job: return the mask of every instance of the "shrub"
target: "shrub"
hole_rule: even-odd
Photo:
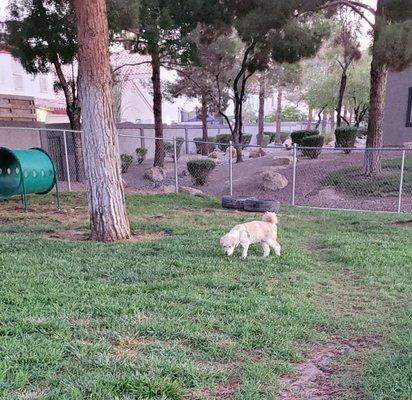
[[[201,185],[205,184],[209,175],[213,170],[216,166],[215,162],[211,160],[207,159],[201,159],[199,160],[192,160],[187,162],[187,167],[188,171],[194,179],[197,184]]]
[[[164,143],[165,153],[169,156],[174,160],[174,151],[173,142],[166,142]],[[181,149],[184,142],[184,139],[180,137],[176,138],[176,151],[177,159],[179,159],[181,154]]]
[[[302,148],[302,154],[307,157],[314,159],[318,158],[321,153],[324,142],[324,137],[319,135],[314,135],[310,136],[306,136],[302,138],[301,142],[303,147]],[[305,147],[317,147],[320,149],[305,149]]]
[[[275,141],[275,138],[276,136],[274,132],[264,132],[263,134],[266,139],[267,143],[269,144]]]
[[[276,137],[276,133],[272,132],[264,132],[264,136],[267,140],[268,145],[269,144],[275,142]],[[280,134],[280,138],[282,143],[290,136],[290,132],[281,131]]]
[[[202,153],[202,146],[206,145],[205,144],[200,142],[203,142],[203,138],[198,137],[193,139],[194,143],[195,143],[197,155]],[[214,151],[216,147],[216,145],[212,143],[209,143],[208,146],[208,150],[207,148],[208,153],[210,153]],[[208,142],[216,142],[216,138],[214,137],[208,137]]]
[[[367,135],[368,130],[367,127],[358,127],[357,130],[357,137],[360,138],[366,137]]]
[[[251,144],[250,143],[252,138],[252,134],[243,134],[242,137],[242,145],[243,143],[242,149],[246,147]]]
[[[356,138],[358,131],[359,130],[355,127],[340,127],[335,129],[335,134],[336,140],[335,147],[338,148],[350,148],[354,147]],[[346,153],[350,153],[352,151],[349,149],[344,149],[345,154]]]
[[[145,148],[136,148],[135,152],[136,152],[137,157],[137,161],[140,165],[143,162],[147,153],[147,149]]]
[[[229,147],[229,143],[232,139],[232,135],[230,134],[220,134],[216,136],[216,141],[218,144],[219,149],[224,152],[225,152],[228,147]]]
[[[299,130],[291,133],[291,137],[292,143],[296,143],[299,146],[303,145],[302,144],[302,140],[304,137],[320,135],[318,130]]]
[[[121,169],[122,173],[127,173],[128,170],[133,162],[133,156],[128,154],[121,154]]]

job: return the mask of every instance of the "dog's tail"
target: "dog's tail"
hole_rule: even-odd
[[[271,224],[274,225],[278,223],[278,218],[276,214],[274,213],[266,212],[263,216],[262,220]]]

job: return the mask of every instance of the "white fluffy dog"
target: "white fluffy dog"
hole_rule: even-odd
[[[262,247],[264,257],[269,257],[271,247],[278,257],[281,252],[281,247],[277,240],[277,227],[278,219],[276,213],[265,213],[263,216],[262,221],[254,221],[237,225],[231,229],[229,233],[221,237],[220,243],[223,248],[225,255],[229,256],[233,255],[234,251],[238,246],[242,246],[242,258],[245,259],[248,254],[249,245],[256,243],[260,243]]]

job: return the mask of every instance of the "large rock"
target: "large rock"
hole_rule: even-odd
[[[162,186],[161,191],[162,193],[167,194],[175,193],[175,186],[173,185],[164,185],[166,186]]]
[[[288,138],[283,142],[283,146],[287,149],[291,149],[293,146],[292,140],[289,138]]]
[[[237,155],[236,150],[233,146],[232,149],[232,158],[234,158],[235,159]],[[229,157],[229,155],[230,147],[228,146],[225,152],[225,156]]]
[[[284,188],[288,185],[288,181],[286,177],[276,171],[268,170],[260,174],[260,182],[263,189],[263,190],[268,191],[276,191]]]
[[[211,152],[208,156],[210,158],[214,159],[218,159],[223,156],[223,153],[217,150],[215,150]]]
[[[292,164],[293,161],[291,157],[274,157],[272,165],[275,166],[286,166]]]
[[[185,193],[194,196],[204,196],[204,193],[199,189],[194,188],[190,187],[181,186],[180,188],[179,186],[179,192],[181,193]]]
[[[249,158],[253,158],[253,159],[262,157],[266,155],[266,153],[262,148],[258,148],[258,149],[251,150],[249,154]]]
[[[166,175],[166,173],[164,169],[156,166],[157,167],[152,167],[146,170],[144,176],[144,178],[152,182],[156,183],[161,182],[165,179]]]

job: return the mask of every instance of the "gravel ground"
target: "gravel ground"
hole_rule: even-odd
[[[370,196],[351,196],[321,184],[321,180],[332,171],[352,166],[362,166],[364,155],[363,151],[355,151],[350,154],[325,149],[317,160],[306,159],[299,154],[296,173],[296,181],[295,204],[299,206],[380,211],[397,211],[398,199],[397,194],[384,197]],[[281,149],[271,149],[269,155],[256,159],[245,158],[244,162],[233,165],[233,193],[237,196],[252,196],[262,199],[274,199],[279,201],[283,204],[291,204],[292,196],[292,165],[284,166],[275,166],[274,158],[285,157],[292,157],[292,151]],[[218,197],[229,194],[229,173],[228,160],[222,157],[221,162],[211,174],[207,184],[201,187],[195,185],[186,170],[186,163],[189,159],[200,158],[200,156],[184,156],[179,159],[178,167],[179,185],[195,187],[202,190],[206,194]],[[167,159],[165,165],[167,177],[162,184],[154,184],[146,180],[143,176],[146,169],[152,166],[152,160],[147,160],[141,165],[133,164],[129,170],[124,176],[128,192],[156,192],[161,193],[172,191],[174,186],[174,166],[172,160]],[[262,189],[259,179],[259,173],[272,168],[286,177],[290,183],[286,188],[273,192],[266,192]],[[412,194],[404,194],[402,200],[402,212],[412,212]],[[400,156],[399,152],[385,152],[382,158],[396,158]],[[74,190],[81,190],[84,185],[72,184]],[[67,188],[66,183],[60,185],[62,190]]]

